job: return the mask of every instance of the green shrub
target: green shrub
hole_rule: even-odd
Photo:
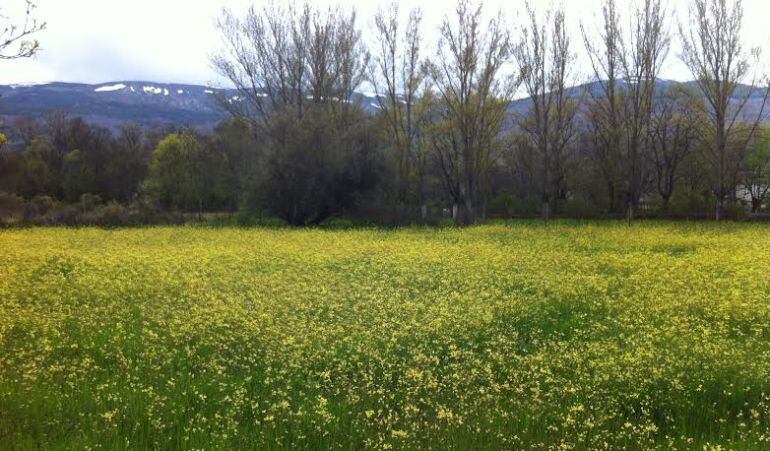
[[[0,192],[0,224],[5,223],[12,223],[17,222],[23,219],[25,206],[24,199],[19,196],[10,193]]]
[[[347,218],[334,217],[330,217],[322,222],[320,225],[323,228],[338,230],[343,230],[355,228],[361,226],[360,222]]]
[[[520,198],[508,193],[504,193],[491,197],[487,204],[487,211],[490,216],[525,216],[536,215],[540,213],[541,205],[536,199],[526,198]]]
[[[50,211],[54,209],[57,203],[55,199],[49,196],[35,196],[26,204],[24,216],[26,221],[33,222],[39,221],[43,217]]]
[[[103,202],[100,196],[95,194],[85,193],[80,196],[80,205],[83,212],[88,212],[93,210]]]
[[[597,206],[589,200],[582,197],[574,197],[566,200],[560,207],[558,212],[569,217],[585,218],[586,217],[593,217],[597,216]]]
[[[132,215],[128,207],[126,207],[116,202],[110,202],[105,205],[99,206],[91,211],[82,215],[80,222],[85,225],[105,226],[112,227],[133,225],[134,223]]]

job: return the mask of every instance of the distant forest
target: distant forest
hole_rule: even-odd
[[[580,35],[569,34],[562,9],[538,10],[533,2],[517,24],[484,11],[480,3],[460,0],[431,37],[421,35],[423,11],[399,11],[397,3],[364,21],[352,9],[320,9],[313,5],[254,7],[243,14],[225,10],[217,23],[225,44],[211,64],[238,89],[237,101],[222,99],[221,104],[231,115],[211,132],[125,125],[117,134],[61,112],[52,112],[43,120],[18,119],[3,125],[7,133],[0,136],[0,219],[6,223],[117,224],[144,223],[187,215],[233,214],[241,218],[273,218],[292,225],[313,225],[336,219],[393,224],[449,222],[467,226],[485,218],[520,217],[638,218],[647,217],[738,219],[766,215],[770,181],[770,129],[766,125],[765,108],[770,91],[767,76],[759,71],[759,49],[748,49],[742,40],[743,9],[739,0],[691,0],[685,25],[674,23],[667,1],[638,0],[628,12],[609,0],[594,14],[602,19],[599,27],[582,26]],[[679,58],[690,69],[694,83],[660,84],[661,69],[669,58]],[[578,80],[577,47],[587,50],[591,80]],[[373,89],[378,103],[372,113],[356,101],[356,90]],[[524,92],[526,109],[510,107]],[[23,143],[22,150],[9,150],[8,139]],[[361,24],[372,22],[365,34]]]

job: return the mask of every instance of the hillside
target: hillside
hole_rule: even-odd
[[[100,84],[81,84],[57,82],[37,85],[0,85],[0,115],[7,119],[17,117],[41,118],[51,110],[66,111],[72,115],[81,116],[89,122],[113,129],[130,122],[147,126],[162,125],[189,126],[200,129],[210,129],[228,115],[220,106],[218,99],[222,98],[237,102],[237,90],[220,90],[199,85],[174,84],[134,81],[124,81]],[[356,96],[367,110],[373,111],[377,106],[373,96],[363,93]]]
[[[146,126],[168,125],[193,127],[199,129],[210,129],[227,116],[227,112],[220,107],[218,99],[222,98],[237,102],[237,91],[232,89],[219,90],[200,85],[172,84],[136,81],[123,81],[98,84],[55,83],[32,85],[0,85],[0,116],[9,119],[20,116],[36,119],[53,110],[66,111],[72,115],[79,116],[94,124],[114,129],[125,123],[136,123]],[[569,89],[569,95],[575,97],[600,93],[600,82],[594,82]],[[359,92],[355,97],[368,112],[375,113],[378,108],[374,93]],[[760,90],[756,89],[747,105],[746,113],[747,117],[755,116],[761,107],[762,97]],[[524,113],[529,107],[530,103],[526,98],[511,103],[511,113]],[[667,88],[679,82],[659,80],[660,88]],[[743,95],[748,87],[744,86],[739,89],[739,95]]]

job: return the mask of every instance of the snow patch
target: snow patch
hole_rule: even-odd
[[[120,84],[102,86],[95,89],[94,92],[112,92],[122,90],[126,88],[126,85],[122,83],[118,83]]]
[[[184,90],[180,89],[178,91],[177,89],[177,94],[184,94]]]
[[[212,90],[207,89],[203,91],[205,92],[203,93],[210,94],[214,94],[214,91]]]
[[[143,88],[143,92],[147,94],[151,94],[158,95],[163,93],[163,89],[161,88],[156,87],[152,86],[144,86]]]
[[[52,83],[44,82],[25,82],[23,83],[16,83],[8,85],[13,89],[22,88],[24,88],[38,86],[42,86],[47,85]]]
[[[370,98],[374,98],[381,97],[377,92],[373,91],[358,91],[357,93],[362,96]]]

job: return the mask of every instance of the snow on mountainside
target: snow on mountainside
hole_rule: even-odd
[[[112,92],[121,90],[126,88],[125,84],[120,83],[115,85],[109,86],[101,86],[95,89],[94,88],[94,92]]]
[[[64,111],[75,116],[80,116],[92,123],[114,129],[123,124],[131,122],[147,126],[162,125],[189,126],[200,129],[211,129],[228,115],[220,106],[220,98],[232,103],[241,101],[237,91],[232,89],[220,90],[205,86],[184,84],[171,84],[135,81],[120,81],[93,85],[89,84],[61,83],[14,85],[0,86],[0,117],[10,118],[19,117],[39,118],[54,110]],[[350,101],[359,102],[366,111],[375,114],[380,110],[375,92],[361,90]],[[596,82],[568,89],[568,95],[575,97],[599,95],[602,83]],[[762,98],[760,90],[755,89],[747,105],[747,116],[755,115],[761,106]],[[511,102],[509,111],[513,114],[526,112],[532,104],[527,98]],[[660,90],[678,84],[673,81],[658,80]],[[749,87],[740,86],[736,96],[743,96]]]
[[[222,97],[231,103],[241,101],[237,91],[230,89],[222,90],[204,86],[183,84],[171,84],[135,81],[121,81],[93,85],[57,82],[46,84],[0,86],[0,115],[7,118],[22,117],[39,118],[54,110],[64,111],[76,116],[81,116],[88,121],[109,128],[116,128],[125,123],[132,122],[147,126],[163,125],[189,126],[201,129],[210,129],[228,115],[219,105],[218,98]],[[376,98],[366,94],[357,94],[362,106],[373,113],[378,107]]]
[[[207,87],[190,85],[124,81],[100,84],[96,85],[67,83],[54,83],[26,86],[22,85],[0,86],[0,115],[8,117],[20,116],[38,118],[53,110],[65,111],[72,115],[81,116],[90,122],[112,128],[116,127],[124,123],[133,122],[149,126],[167,124],[200,128],[211,128],[227,115],[218,105],[213,90]]]

